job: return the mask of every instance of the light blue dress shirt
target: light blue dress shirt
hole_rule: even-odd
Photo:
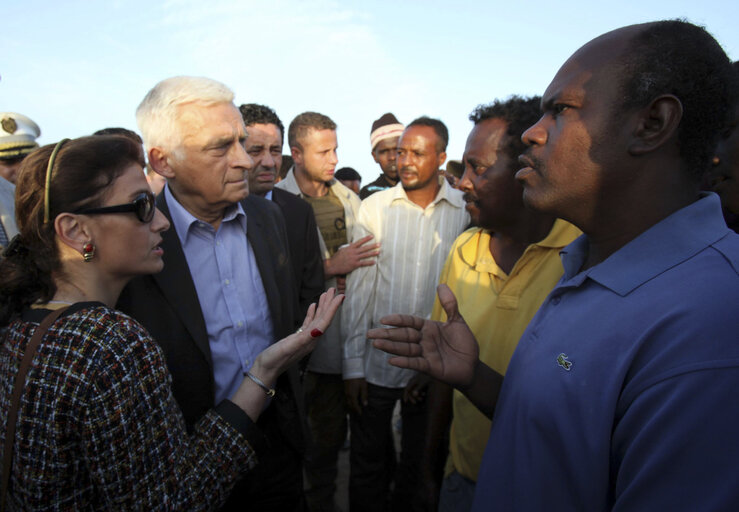
[[[164,191],[174,227],[179,237],[197,293],[206,326],[212,358],[215,384],[215,404],[231,397],[242,382],[244,373],[250,369],[256,356],[274,341],[273,326],[264,288],[252,248],[247,239],[247,226],[246,215],[240,203],[229,207],[217,231],[209,224],[201,221],[185,210],[165,187]]]

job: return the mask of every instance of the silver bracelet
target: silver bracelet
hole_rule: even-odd
[[[268,397],[274,397],[276,393],[275,389],[269,387],[265,385],[263,381],[249,372],[248,370],[245,375],[260,387],[264,390]]]

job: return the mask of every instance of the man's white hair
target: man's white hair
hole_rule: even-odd
[[[225,85],[217,81],[204,77],[176,76],[161,81],[150,90],[139,105],[136,112],[137,123],[147,150],[155,147],[159,147],[175,155],[179,154],[182,143],[178,120],[181,106],[190,103],[195,103],[206,106],[222,103],[233,103],[234,93]]]

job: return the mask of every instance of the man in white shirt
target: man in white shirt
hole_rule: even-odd
[[[394,187],[375,193],[362,202],[352,237],[355,241],[371,234],[382,247],[376,265],[357,269],[348,276],[345,305],[342,314],[342,330],[344,341],[343,375],[350,413],[351,443],[350,507],[352,511],[384,510],[390,498],[393,510],[411,510],[418,482],[419,464],[425,430],[425,384],[410,371],[398,369],[387,364],[387,355],[371,346],[366,339],[367,329],[381,325],[379,319],[386,314],[399,312],[425,317],[430,315],[435,295],[435,286],[451,245],[470,221],[461,192],[451,188],[445,180],[439,178],[439,169],[446,159],[447,129],[441,121],[423,116],[409,124],[399,140],[397,162],[400,183]],[[388,494],[394,460],[386,456],[392,448],[391,421],[394,407],[402,399],[401,455],[395,475],[392,499]]]

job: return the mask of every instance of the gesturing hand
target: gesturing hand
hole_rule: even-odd
[[[396,356],[389,359],[389,363],[395,366],[420,371],[460,389],[466,389],[471,385],[479,356],[478,344],[473,334],[458,311],[456,298],[448,286],[441,284],[437,289],[440,302],[447,315],[447,322],[442,323],[408,315],[388,315],[380,321],[395,328],[376,328],[368,331],[367,337],[372,339],[375,347]]]
[[[368,244],[375,237],[368,235],[338,250],[327,262],[326,273],[328,277],[338,275],[345,275],[361,266],[369,266],[375,263],[374,259],[379,253],[379,244]]]
[[[333,287],[328,290],[321,295],[317,306],[313,303],[309,308],[300,331],[286,337],[270,346],[260,353],[254,364],[254,371],[265,380],[273,380],[288,367],[302,358],[312,351],[320,338],[311,336],[311,331],[316,328],[325,333],[344,297],[342,294],[336,295]]]

